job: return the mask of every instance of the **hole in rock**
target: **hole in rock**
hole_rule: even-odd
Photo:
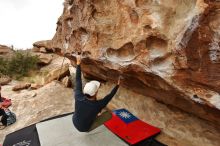
[[[102,13],[97,11],[97,9],[95,9],[91,12],[93,13],[91,14],[93,19],[97,20],[96,21],[102,18]]]
[[[70,10],[71,15],[72,14],[76,14],[78,11],[78,7],[75,5],[73,5]]]
[[[65,19],[66,25],[67,26],[69,26],[66,28],[72,28],[72,24],[73,18],[69,17]]]
[[[69,45],[70,43],[72,47],[73,45],[73,49],[74,47],[76,51],[81,51],[82,48],[85,47],[86,43],[87,44],[89,40],[89,35],[86,30],[87,29],[85,29],[81,27],[81,28],[78,29],[73,31],[71,34],[71,38],[69,42]]]
[[[66,21],[72,21],[74,19],[71,17],[69,17],[64,20]]]
[[[80,26],[79,30],[81,33],[82,34],[87,34],[86,28],[85,30],[84,28],[81,27]]]
[[[167,41],[163,39],[159,38],[155,36],[151,36],[147,38],[146,43],[146,47],[151,50],[152,49],[166,50],[167,46]]]
[[[87,30],[81,27],[78,29],[73,31],[73,36],[76,37],[74,38],[79,40],[77,41],[84,41],[85,37],[89,36],[88,35],[87,31],[85,31]],[[76,40],[75,39],[75,41],[76,41]]]
[[[135,3],[137,7],[145,6],[150,4],[151,2],[152,4],[152,0],[135,0]]]
[[[151,30],[153,28],[149,25],[145,25],[144,28],[144,30]]]
[[[91,53],[90,51],[83,51],[82,54],[83,57],[86,57],[92,54]]]
[[[168,50],[167,52],[167,41],[163,39],[159,38],[155,36],[150,36],[152,37],[147,38],[146,42],[146,46],[148,49],[150,54],[150,58],[154,59],[155,58],[162,57],[167,54]]]
[[[127,43],[120,48],[118,49],[108,48],[106,51],[106,57],[110,60],[115,62],[116,61],[129,61],[133,60],[135,56],[134,49],[134,45],[130,42],[128,43]]]
[[[147,40],[142,40],[136,44],[134,50],[137,54],[138,53],[149,52],[147,50],[146,41]]]
[[[96,17],[97,10],[94,8],[92,11],[91,15],[94,20]]]
[[[132,23],[138,23],[139,18],[138,13],[134,10],[133,9],[130,13],[130,18]]]
[[[193,98],[199,98],[198,95],[195,94],[194,96],[193,94]]]
[[[74,0],[69,0],[66,2],[70,5],[72,5]]]

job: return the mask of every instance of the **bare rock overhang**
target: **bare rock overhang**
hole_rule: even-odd
[[[120,74],[124,78],[121,84],[129,89],[147,96],[151,96],[159,101],[176,107],[205,119],[213,122],[219,125],[220,115],[220,98],[218,93],[220,89],[218,86],[219,82],[208,82],[211,78],[210,74],[215,76],[218,81],[220,76],[216,75],[215,70],[219,67],[218,64],[211,62],[213,58],[208,58],[205,54],[201,57],[201,46],[207,47],[202,50],[210,50],[209,45],[203,46],[210,43],[213,39],[204,39],[205,33],[212,33],[215,29],[215,35],[210,35],[215,38],[219,28],[215,25],[220,24],[211,17],[218,18],[219,2],[206,1],[200,0],[166,1],[168,2],[135,0],[125,1],[110,0],[102,1],[81,1],[65,0],[63,14],[59,19],[57,23],[57,31],[52,41],[37,43],[35,47],[53,48],[57,53],[62,54],[72,60],[75,60],[71,53],[78,51],[83,52],[82,69],[86,77],[115,81]],[[205,67],[212,66],[212,70],[206,72]],[[203,32],[207,27],[214,28]],[[196,48],[194,42],[198,43]],[[204,65],[198,65],[199,63]],[[204,36],[199,35],[204,34]]]

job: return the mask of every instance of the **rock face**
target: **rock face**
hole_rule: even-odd
[[[29,83],[21,83],[17,85],[12,88],[13,91],[17,91],[25,89],[27,89],[32,85]]]
[[[72,85],[70,84],[72,84],[69,76],[65,76],[67,77],[64,77],[61,81],[65,87],[71,87]]]
[[[64,65],[62,68],[58,68],[56,69],[50,71],[52,72],[48,72],[50,73],[44,78],[44,84],[46,84],[54,80],[57,80],[58,78],[58,80],[70,74],[69,71],[69,65],[68,64]]]
[[[51,42],[49,40],[47,41],[39,41],[34,43],[33,46],[34,46],[33,50],[37,52],[48,53],[49,53],[55,52],[55,49],[54,48],[50,46],[48,42]]]
[[[196,117],[179,110],[170,106],[168,106],[158,102],[152,98],[135,93],[122,87],[120,87],[117,93],[112,100],[107,106],[111,109],[125,108],[128,109],[135,115],[146,122],[156,126],[162,130],[161,134],[156,139],[167,145],[172,146],[215,146],[220,145],[220,138],[219,140],[220,132],[220,127],[218,127],[214,124],[205,120]],[[114,86],[109,83],[105,83],[107,84],[102,84],[101,88],[98,93],[98,97],[101,98],[105,96]]]
[[[196,83],[199,84],[219,93],[220,91],[220,10],[220,1],[213,3],[215,2],[209,2],[209,6],[204,14],[205,18],[203,18],[200,22],[199,26],[193,34],[187,45],[184,49],[184,52],[187,58],[187,68],[183,72],[187,74],[188,75],[183,78],[190,84]],[[218,103],[217,107],[220,108],[220,103]],[[209,97],[207,96],[207,98],[211,98]],[[214,101],[211,102],[214,103]],[[220,101],[219,99],[218,102]]]
[[[31,89],[34,90],[38,89],[42,87],[42,85],[36,84],[31,84]]]
[[[57,23],[57,31],[54,37],[51,41],[43,41],[35,43],[35,47],[51,48],[52,50],[59,51],[71,59],[76,59],[71,55],[73,51],[83,51],[82,69],[85,76],[92,78],[104,80],[111,80],[115,81],[119,75],[123,75],[122,85],[146,96],[150,96],[161,102],[174,106],[220,125],[220,98],[219,94],[220,90],[220,59],[219,55],[220,35],[220,2],[211,0],[183,0],[179,1],[169,0],[165,1],[153,0],[81,0],[66,0],[64,4],[64,9],[63,14],[59,19]]]
[[[9,55],[13,53],[13,52],[12,48],[9,47],[4,45],[0,45],[0,57],[3,56],[5,57],[5,55]]]
[[[5,85],[11,82],[12,79],[10,77],[2,75],[0,75],[0,85]]]
[[[121,108],[126,108],[130,111],[136,116],[148,123],[158,127],[162,130],[161,134],[156,139],[170,146],[220,146],[220,127],[216,127],[216,125],[212,123],[202,119],[196,117],[179,110],[176,108],[172,108],[160,103],[153,99],[133,92],[122,87],[120,87],[117,93],[112,100],[108,105],[110,109]],[[73,91],[71,88],[64,88],[63,84],[52,82],[48,84],[43,87],[36,90],[23,90],[20,92],[16,92],[12,91],[12,87],[16,84],[19,84],[14,81],[13,80],[10,84],[2,87],[2,96],[7,97],[12,99],[11,111],[15,112],[17,116],[17,122],[12,125],[7,127],[0,132],[0,143],[3,143],[5,136],[9,133],[27,126],[38,122],[51,117],[66,113],[73,112],[74,108]],[[102,85],[98,93],[98,97],[99,99],[105,96],[112,89],[114,85],[110,83],[102,84]]]
[[[53,58],[54,57],[50,54],[45,54],[39,53],[38,56],[39,59],[38,64],[41,65],[46,65],[50,64]]]
[[[33,55],[37,55],[40,58],[38,64],[39,62],[40,67],[37,71],[32,73],[28,76],[23,78],[22,80],[25,82],[27,82],[32,83],[31,88],[33,89],[37,89],[53,81],[53,80],[57,80],[61,81],[63,77],[70,75],[69,67],[72,67],[72,65],[70,65],[70,63],[69,59],[65,58],[55,54],[49,53],[43,53],[35,52],[31,54]]]

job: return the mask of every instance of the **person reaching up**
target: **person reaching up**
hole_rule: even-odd
[[[102,99],[97,101],[96,97],[98,92],[98,90],[101,84],[99,81],[94,81],[94,80],[87,83],[86,83],[84,88],[82,91],[81,69],[80,65],[81,61],[81,56],[77,54],[76,59],[76,65],[77,63],[76,72],[76,84],[74,98],[75,96],[75,111],[72,118],[73,123],[76,129],[81,132],[88,132],[95,128],[94,124],[98,117],[98,115],[101,111],[102,109],[106,107],[116,93],[119,87],[120,83],[120,79],[119,77],[117,85],[113,88],[111,92]],[[102,121],[103,123],[106,121]]]

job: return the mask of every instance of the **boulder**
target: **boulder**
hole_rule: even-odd
[[[12,47],[14,46],[10,47],[9,47],[5,45],[0,45],[0,57],[2,57],[11,56],[13,53],[13,48]]]
[[[72,66],[69,66],[69,70],[71,75],[74,74],[76,74],[76,68]]]
[[[12,79],[10,77],[1,75],[0,78],[0,85],[6,85],[11,82]]]
[[[36,47],[33,47],[32,50],[32,52],[40,52],[40,48]]]
[[[12,88],[13,91],[17,91],[25,89],[27,89],[32,85],[29,83],[21,83],[17,85]]]
[[[62,79],[61,80],[62,84],[66,87],[71,87],[72,85],[72,83],[69,76],[67,76]]]
[[[34,90],[38,89],[42,87],[42,85],[36,84],[31,84],[31,89]]]
[[[33,44],[34,48],[39,48],[39,51],[43,53],[50,53],[55,52],[56,49],[54,48],[53,47],[50,40],[46,40],[44,41],[40,41],[36,42]]]
[[[47,53],[47,52],[46,48],[42,47],[40,47],[39,50],[39,52],[43,53]]]
[[[41,53],[39,54],[38,55],[39,60],[38,63],[40,65],[46,65],[50,64],[53,58],[53,55],[51,54],[45,54]]]
[[[220,19],[220,6],[218,1],[208,0],[183,0],[179,1],[167,0],[168,1],[127,0],[85,1],[72,1],[66,0],[64,4],[64,9],[63,14],[59,19],[57,25],[57,31],[52,40],[46,43],[39,45],[48,48],[61,48],[61,53],[66,55],[70,60],[76,60],[71,52],[81,51],[83,57],[81,66],[85,76],[92,79],[109,80],[115,82],[120,75],[123,75],[122,85],[136,92],[153,98],[165,104],[174,106],[180,109],[198,116],[219,125],[220,117],[220,78],[219,73],[220,65],[219,61],[220,29],[219,25]]]
[[[9,53],[13,52],[12,48],[9,47],[4,45],[0,45],[0,55],[8,54]]]
[[[43,83],[44,85],[54,80],[59,80],[64,77],[68,75],[70,75],[69,70],[69,64],[65,64],[61,67],[60,65],[58,68],[55,68],[49,72],[43,80],[44,80]]]

